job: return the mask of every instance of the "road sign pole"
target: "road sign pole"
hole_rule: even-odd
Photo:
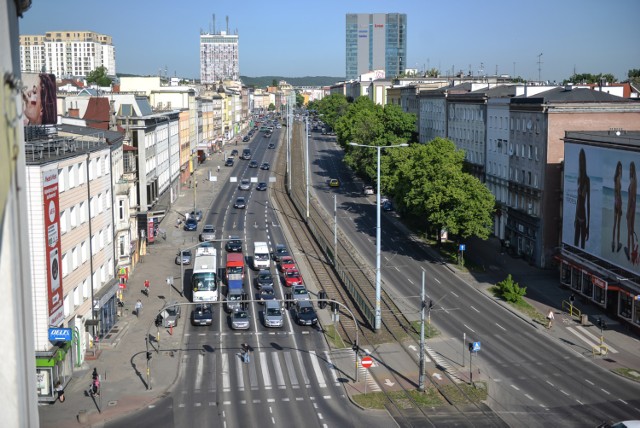
[[[366,394],[367,385],[368,371],[367,369],[365,372],[365,380],[364,384],[365,382],[364,389],[364,394]]]

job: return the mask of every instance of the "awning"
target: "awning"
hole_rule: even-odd
[[[36,367],[51,367],[55,366],[58,362],[64,360],[65,356],[71,345],[71,342],[56,342],[54,346],[50,350],[46,351],[36,351]]]
[[[114,278],[94,294],[94,309],[98,309],[105,305],[115,294],[119,287],[119,281]]]

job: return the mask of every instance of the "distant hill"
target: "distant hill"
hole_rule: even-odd
[[[273,80],[279,81],[283,80],[294,86],[328,86],[344,80],[344,77],[316,76],[294,77],[272,76],[263,76],[255,77],[241,76],[241,79],[244,85],[253,86],[257,88],[263,88],[272,85]]]

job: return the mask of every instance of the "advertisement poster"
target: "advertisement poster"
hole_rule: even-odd
[[[59,326],[62,322],[64,317],[63,310],[63,300],[62,275],[60,262],[61,254],[59,215],[58,174],[57,168],[43,172],[43,204],[45,235],[45,253],[47,264],[47,283],[49,315],[49,326]]]
[[[51,125],[57,123],[56,79],[55,75],[43,73],[39,74],[31,73],[24,73],[22,76],[24,87],[22,94],[24,111],[24,125]]]
[[[636,168],[640,166],[640,153],[622,150],[567,143],[565,147],[565,165],[562,243],[572,246],[634,273],[640,274],[640,256],[638,248],[638,235],[640,231],[634,226],[640,223],[637,196],[637,177]]]

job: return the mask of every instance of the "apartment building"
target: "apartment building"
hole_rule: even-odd
[[[116,76],[115,46],[113,44],[111,36],[87,31],[53,31],[40,35],[19,35],[20,55],[20,68],[22,72],[38,73],[43,72],[50,73],[60,77],[85,77],[96,68],[104,66],[109,76]]]
[[[219,82],[225,80],[240,81],[239,60],[239,38],[238,34],[229,34],[228,31],[221,31],[217,33],[200,33],[200,80],[203,85],[215,85]]]

